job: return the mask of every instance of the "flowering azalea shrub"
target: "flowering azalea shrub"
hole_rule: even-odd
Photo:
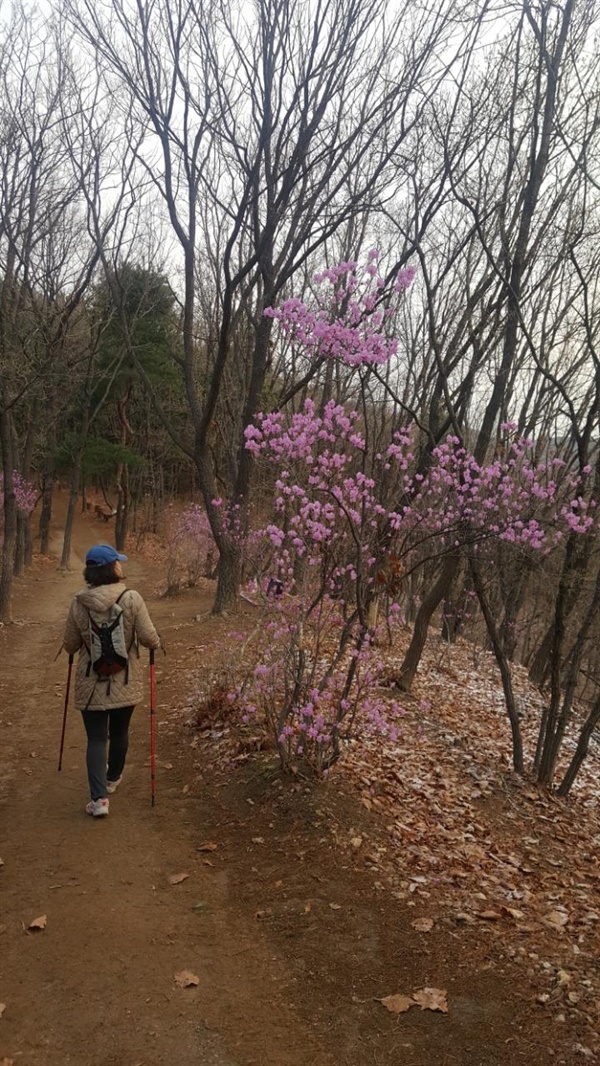
[[[34,509],[36,504],[37,496],[35,487],[29,482],[17,471],[13,471],[13,485],[17,509],[25,514],[30,514]],[[0,503],[4,503],[4,476],[0,471]]]
[[[503,457],[480,466],[456,437],[451,437],[433,451],[427,475],[416,474],[417,460],[408,431],[397,431],[386,449],[371,459],[369,475],[364,472],[367,448],[357,415],[330,401],[320,416],[309,399],[300,412],[287,419],[280,413],[259,415],[246,432],[247,448],[277,469],[274,519],[262,530],[274,553],[274,571],[282,596],[273,595],[269,616],[262,629],[258,666],[237,695],[243,700],[247,717],[260,714],[276,737],[284,765],[297,757],[319,769],[338,758],[341,740],[351,735],[359,719],[384,730],[392,729],[387,704],[375,695],[374,681],[379,671],[375,606],[383,588],[391,594],[391,618],[382,619],[387,627],[400,615],[401,581],[392,580],[394,574],[405,575],[427,559],[467,547],[483,556],[489,543],[506,542],[522,552],[550,552],[569,529],[586,532],[593,521],[582,495],[565,500],[565,491],[574,489],[574,482],[564,479],[561,486],[552,475],[552,465],[535,464],[530,461],[531,445],[514,439]],[[392,719],[398,708],[391,704]]]
[[[248,722],[258,715],[276,741],[284,767],[298,760],[320,772],[339,757],[341,743],[361,726],[392,733],[401,708],[378,695],[375,682],[380,672],[378,626],[391,628],[400,615],[403,580],[430,559],[466,550],[491,564],[494,556],[487,546],[502,543],[521,553],[550,553],[568,532],[587,533],[596,519],[579,480],[566,474],[561,462],[537,463],[530,441],[515,439],[512,424],[502,426],[506,444],[493,460],[481,465],[457,437],[449,436],[420,463],[419,442],[411,427],[399,427],[377,453],[370,447],[368,429],[356,413],[331,400],[319,410],[311,398],[292,416],[279,412],[260,413],[246,431],[246,447],[275,473],[274,514],[261,533],[271,552],[271,579],[266,616],[259,630],[256,667],[235,692]],[[312,358],[335,358],[352,367],[384,363],[395,356],[398,344],[389,334],[395,310],[382,299],[384,285],[373,253],[360,279],[355,262],[342,264],[319,279],[333,288],[329,299],[316,312],[295,299],[269,311],[289,338]],[[395,283],[398,295],[413,281],[408,270]],[[385,591],[385,616],[378,611]]]
[[[167,593],[171,594],[184,587],[193,587],[210,566],[211,556],[214,560],[215,545],[206,514],[199,504],[191,503],[176,518],[168,538]]]
[[[343,602],[324,594],[316,611],[306,597],[285,594],[273,596],[261,626],[256,631],[256,664],[240,685],[229,694],[241,708],[244,722],[266,732],[277,745],[282,765],[286,769],[299,764],[321,774],[339,757],[342,742],[351,738],[359,730],[376,732],[396,741],[401,731],[404,711],[396,701],[384,702],[377,693],[377,680],[382,671],[381,655],[371,633],[364,631],[360,640],[357,627],[345,624]]]
[[[17,471],[13,471],[12,477],[13,483],[13,487],[17,512],[23,515],[30,515],[34,510],[37,500],[37,495],[35,487],[29,482]],[[0,471],[0,543],[3,543],[4,521],[4,476]]]

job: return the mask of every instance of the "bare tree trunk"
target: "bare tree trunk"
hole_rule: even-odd
[[[128,533],[130,513],[130,500],[129,470],[126,464],[122,464],[118,476],[118,492],[117,511],[115,523],[115,546],[118,551],[125,551]]]
[[[36,388],[29,410],[27,429],[20,468],[21,475],[26,482],[30,482],[32,477],[32,461],[35,437],[38,427],[40,403],[39,389]],[[22,575],[32,556],[31,515],[20,510],[17,514],[17,540],[15,556],[15,576]]]
[[[513,661],[517,650],[518,640],[518,631],[517,624],[524,602],[529,583],[530,569],[524,562],[516,586],[511,589],[508,596],[504,597],[505,605],[504,614],[500,628],[499,634],[504,652],[509,661]]]
[[[600,695],[596,700],[582,728],[576,749],[559,787],[558,794],[563,797],[568,795],[588,752],[590,739],[600,719]]]
[[[576,533],[571,533],[567,542],[560,581],[562,589],[562,610],[566,624],[578,603],[582,584],[589,565],[594,547],[593,538]],[[556,617],[550,623],[538,648],[533,657],[529,672],[529,678],[533,683],[541,686],[547,678],[555,630]]]
[[[34,539],[32,529],[32,518],[30,514],[26,514],[25,530],[24,555],[26,567],[31,565],[33,557],[33,551]]]
[[[546,676],[553,637],[553,622],[548,627],[541,642],[533,656],[529,672],[529,680],[534,684],[540,686],[544,683]]]
[[[50,527],[52,515],[52,507],[54,483],[53,474],[50,463],[48,464],[44,473],[42,497],[39,526],[40,548],[41,555],[49,555]]]
[[[24,572],[25,568],[26,534],[26,528],[28,521],[28,516],[21,511],[17,509],[16,518],[16,533],[13,572],[15,577],[21,576]]]
[[[433,614],[445,597],[458,570],[460,559],[459,554],[451,554],[444,559],[439,577],[424,599],[417,613],[412,638],[408,649],[405,655],[396,683],[402,691],[409,692],[413,683],[426,642],[430,622]]]
[[[471,587],[468,577],[461,566],[454,578],[444,598],[443,616],[441,626],[441,636],[444,641],[454,644],[464,628],[467,619],[469,598]]]
[[[12,419],[10,412],[0,410],[0,441],[2,448],[3,492],[4,496],[3,509],[3,517],[4,527],[3,532],[2,561],[0,573],[0,622],[7,623],[12,620],[11,609],[11,597],[17,530],[17,512],[13,478],[13,457],[14,453]],[[3,389],[0,393],[0,403],[4,407],[4,398]]]
[[[81,463],[81,452],[74,457],[74,463],[71,474],[69,500],[63,538],[63,544],[60,567],[65,570],[70,570],[70,565],[72,533],[78,498]]]
[[[120,463],[117,473],[117,485],[118,493],[115,526],[115,545],[118,551],[123,551],[126,545],[129,521],[130,501],[130,482],[127,462]],[[117,402],[117,410],[121,429],[120,438],[121,445],[125,448],[130,445],[133,438],[133,433],[128,414],[128,407],[133,387],[129,385],[124,394]]]
[[[86,399],[76,447],[73,458],[73,463],[70,482],[70,493],[64,532],[62,553],[60,567],[66,570],[70,570],[71,545],[73,525],[76,511],[80,482],[83,453],[89,430],[89,399]]]
[[[470,562],[470,570],[473,581],[473,585],[485,620],[493,651],[500,670],[506,708],[510,723],[512,735],[512,746],[513,768],[519,774],[524,774],[523,746],[519,719],[514,694],[509,660],[506,655],[487,598],[484,585],[476,561],[471,557]]]
[[[233,544],[221,549],[217,571],[217,587],[213,609],[213,614],[220,614],[237,609],[241,579],[241,550],[239,546]]]
[[[540,783],[551,785],[566,728],[571,717],[584,647],[600,607],[600,571],[596,579],[593,595],[578,629],[575,641],[568,654],[564,655],[565,625],[564,601],[566,589],[561,585],[557,598],[555,618],[553,646],[551,654],[551,683],[550,702],[542,720],[536,754],[536,766]]]

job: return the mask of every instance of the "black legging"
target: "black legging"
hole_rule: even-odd
[[[85,710],[81,711],[88,739],[86,760],[91,799],[96,800],[107,796],[107,780],[114,781],[120,777],[123,771],[128,747],[128,729],[134,706],[128,706],[104,711],[98,710]],[[108,743],[108,770],[107,767],[107,741]]]

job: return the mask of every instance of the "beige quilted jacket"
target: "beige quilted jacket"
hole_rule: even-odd
[[[143,698],[143,679],[147,669],[147,656],[140,657],[139,645],[153,650],[160,646],[160,638],[151,620],[143,599],[137,591],[127,590],[125,584],[119,583],[87,588],[76,594],[72,602],[66,624],[63,643],[68,654],[79,652],[75,684],[75,705],[77,709],[104,710],[136,704]],[[109,686],[106,680],[99,680],[92,670],[88,673],[90,658],[88,651],[89,637],[89,609],[101,618],[103,613],[108,611],[120,596],[126,642],[130,649],[128,677],[124,671],[113,676]]]

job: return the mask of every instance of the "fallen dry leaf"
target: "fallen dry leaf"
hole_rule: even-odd
[[[518,909],[503,905],[502,910],[516,920],[524,919],[524,913]]]
[[[1,1018],[6,1008],[6,1004],[4,1003],[0,1003],[0,1018]]]
[[[380,1002],[385,1006],[387,1010],[393,1013],[402,1013],[406,1012],[412,1007],[416,1005],[415,1001],[410,997],[400,994],[395,994],[380,999]]]
[[[251,838],[253,844],[262,845],[265,843],[264,838],[260,836],[255,837]]]
[[[189,971],[185,970],[174,974],[174,980],[177,987],[184,988],[194,986],[198,986],[200,982],[198,976]]]
[[[423,917],[415,920],[411,923],[412,927],[417,931],[422,932],[429,932],[433,927],[434,923],[433,919]]]
[[[205,842],[197,847],[196,851],[197,850],[201,852],[212,852],[218,850],[218,844],[210,842]]]
[[[172,885],[176,885],[181,883],[186,880],[190,875],[186,872],[180,872],[182,873],[173,874],[168,877],[168,883]]]
[[[563,911],[555,910],[551,910],[545,917],[545,922],[549,925],[561,930],[566,926],[569,920],[568,914]]]
[[[424,1010],[439,1011],[443,1013],[448,1013],[447,993],[446,990],[426,987],[413,993],[413,1000]]]
[[[29,924],[28,929],[33,931],[42,930],[46,929],[47,921],[47,916],[44,914],[35,919]]]

